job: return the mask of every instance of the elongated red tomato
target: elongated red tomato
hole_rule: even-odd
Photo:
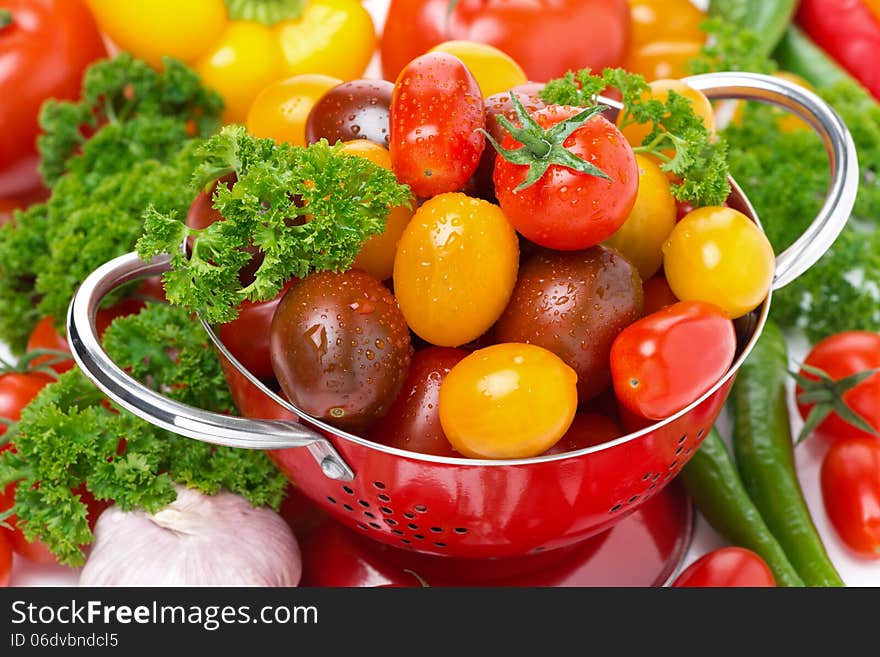
[[[581,250],[595,245],[611,236],[623,225],[635,203],[639,181],[638,169],[632,148],[614,125],[602,116],[593,116],[558,144],[553,141],[552,127],[583,112],[582,108],[563,106],[550,106],[529,115],[546,132],[536,145],[546,147],[547,153],[534,152],[534,161],[531,166],[507,161],[501,153],[496,159],[493,180],[498,201],[510,221],[523,236],[539,245],[558,250]],[[561,146],[568,154],[565,161],[570,161],[571,155],[587,164],[598,168],[605,176],[586,173],[560,164],[554,148]],[[522,148],[523,144],[508,133],[500,146],[509,151]],[[536,168],[545,171],[537,181],[530,185],[528,178]]]
[[[735,355],[736,339],[733,324],[719,307],[703,302],[679,302],[637,321],[626,328],[618,336],[611,347],[611,368],[614,391],[621,405],[634,414],[648,419],[659,420],[670,416],[692,403],[715,384],[729,368]]]
[[[875,438],[855,437],[836,442],[829,450],[824,458],[821,470],[821,485],[826,512],[840,537],[850,548],[867,557],[880,559],[880,442]]]
[[[434,52],[416,58],[402,71],[395,84],[390,107],[390,151],[393,171],[401,182],[408,184],[416,195],[426,197],[461,190],[475,172],[485,145],[484,135],[478,130],[484,126],[484,105],[479,85],[462,61],[448,53]]]
[[[708,553],[696,561],[680,574],[673,584],[673,587],[775,587],[775,580],[769,567],[759,555],[748,549],[737,547],[725,547]]]

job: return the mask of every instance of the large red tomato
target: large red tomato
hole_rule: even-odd
[[[41,105],[46,98],[73,99],[79,97],[81,80],[84,70],[93,61],[108,55],[92,15],[81,0],[5,0],[0,7],[0,95],[0,124],[3,128],[3,136],[0,140],[0,196],[12,196],[22,194],[40,186],[41,180],[37,170],[38,157],[35,139],[39,133],[38,118]]]
[[[442,42],[450,40],[465,40],[488,43],[500,49],[517,61],[531,80],[544,81],[563,75],[566,71],[589,67],[597,71],[609,66],[621,66],[628,45],[630,26],[629,3],[625,0],[532,0],[528,2],[504,2],[497,0],[460,0],[454,3],[449,0],[392,0],[386,19],[381,49],[383,72],[386,79],[393,80],[410,60]]]

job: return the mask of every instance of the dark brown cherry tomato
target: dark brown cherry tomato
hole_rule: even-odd
[[[393,83],[383,80],[354,80],[339,85],[331,89],[311,109],[306,122],[306,139],[309,144],[316,142],[323,138],[331,144],[359,139],[367,139],[388,148],[389,142],[389,109],[392,95]]]
[[[274,372],[283,390],[295,405],[311,415],[348,430],[361,430],[386,413],[397,396],[408,373],[412,352],[408,327],[393,295],[381,282],[358,269],[342,273],[325,272],[313,274],[295,283],[283,297],[274,316],[271,329],[270,352]]]
[[[567,453],[604,443],[624,435],[624,431],[615,420],[608,416],[597,413],[578,413],[564,436],[552,447],[546,451],[544,455]]]
[[[495,337],[500,342],[522,342],[534,344],[552,351],[578,373],[578,392],[580,401],[592,398],[608,387],[611,381],[609,357],[612,343],[622,330],[641,316],[643,303],[642,285],[636,268],[615,250],[601,245],[584,251],[568,252],[540,251],[523,263],[510,302],[495,327]]]
[[[387,414],[372,427],[369,433],[371,439],[395,448],[421,453],[442,456],[461,456],[452,447],[442,429],[439,414],[439,391],[444,378],[456,364],[469,354],[467,350],[456,348],[430,347],[414,353],[408,376],[399,395]]]
[[[294,281],[289,281],[275,298],[262,302],[243,301],[236,319],[219,327],[219,338],[242,365],[258,378],[265,380],[274,379],[269,347],[269,337],[273,316],[282,298]]]
[[[484,125],[484,106],[479,84],[461,60],[447,53],[431,52],[416,58],[402,71],[395,84],[390,109],[390,150],[393,171],[401,182],[409,185],[417,196],[429,197],[462,189],[477,169],[486,140],[480,130]]]

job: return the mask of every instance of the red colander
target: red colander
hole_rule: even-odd
[[[657,493],[678,474],[713,425],[729,393],[736,371],[759,337],[769,311],[770,295],[757,310],[735,321],[739,349],[733,366],[712,389],[674,416],[604,444],[569,453],[515,460],[495,461],[432,456],[403,451],[363,439],[315,420],[266,389],[278,403],[297,413],[302,422],[257,420],[213,414],[172,401],[136,382],[111,361],[102,348],[95,329],[95,315],[103,297],[122,284],[167,270],[168,257],[160,257],[147,264],[132,253],[108,262],[90,275],[73,298],[68,317],[68,335],[75,359],[92,381],[119,405],[147,421],[178,434],[220,445],[268,450],[279,468],[313,501],[342,523],[382,543],[429,554],[463,558],[478,558],[523,556],[572,545],[611,527]],[[831,108],[813,93],[778,78],[748,73],[719,73],[688,78],[686,82],[713,99],[750,99],[780,105],[807,121],[821,136],[829,153],[831,180],[828,197],[820,213],[803,235],[777,259],[773,286],[775,290],[794,280],[821,257],[845,225],[855,200],[859,179],[855,148],[845,125]],[[731,180],[733,191],[728,203],[758,223],[755,213],[741,190]],[[239,367],[211,329],[207,330],[219,349]],[[265,389],[254,376],[243,370],[245,376]]]

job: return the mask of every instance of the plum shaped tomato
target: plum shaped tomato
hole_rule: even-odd
[[[733,323],[721,309],[708,303],[691,301],[677,303],[639,320],[624,329],[616,338],[611,349],[611,366],[613,387],[619,403],[628,411],[640,417],[655,420],[664,419],[684,408],[710,389],[728,370],[735,356],[736,338]]]
[[[577,372],[579,400],[583,401],[595,397],[611,384],[610,355],[612,342],[624,328],[641,317],[643,304],[642,284],[636,268],[615,250],[604,246],[597,246],[590,249],[574,252],[540,251],[523,261],[510,301],[494,329],[497,342],[518,342],[534,344],[546,348],[558,356]]]
[[[775,266],[775,255],[770,242],[758,226],[743,214],[731,208],[718,206],[698,208],[678,222],[663,247],[665,275],[671,289],[679,299],[704,301],[718,306],[734,319],[754,310],[766,298],[772,283]]]
[[[331,89],[319,99],[309,113],[306,123],[306,141],[310,144],[324,138],[331,144],[358,139],[365,139],[387,147],[389,143],[389,110],[393,87],[393,83],[383,80],[369,80],[364,79],[345,82]]]
[[[526,458],[542,454],[559,441],[572,424],[577,408],[577,374],[552,352],[534,345],[509,343],[496,345],[474,352],[453,367],[440,387],[440,420],[446,436],[457,451],[468,457],[494,459]]]
[[[409,374],[398,397],[386,415],[371,427],[368,437],[386,445],[400,449],[427,454],[453,457],[460,456],[452,447],[443,431],[439,414],[439,394],[441,385],[451,369],[470,353],[464,349],[437,347],[429,347],[418,351],[413,356]]]
[[[589,109],[552,105],[529,114],[516,97],[511,96],[521,127],[516,127],[501,114],[496,118],[508,133],[501,144],[490,138],[499,154],[496,159],[493,179],[497,198],[506,215],[521,234],[539,245],[558,250],[581,250],[595,245],[611,236],[623,225],[635,204],[639,181],[638,170],[633,150],[616,127],[601,115],[599,107]]]
[[[273,318],[270,335],[270,352],[273,368],[282,389],[292,403],[309,414],[346,430],[361,430],[386,413],[398,394],[409,370],[412,348],[406,323],[390,291],[374,278],[357,269],[343,273],[323,272],[313,274],[293,284],[281,301]]]
[[[479,338],[495,323],[505,309],[516,281],[519,259],[519,246],[516,234],[500,208],[488,202],[457,193],[439,195],[426,202],[417,210],[400,239],[394,263],[393,282],[397,300],[410,328],[425,341],[438,346],[457,347]]]
[[[408,184],[417,196],[429,197],[462,189],[475,172],[486,143],[481,129],[484,125],[484,108],[482,94],[478,83],[461,60],[447,53],[433,51],[414,59],[400,74],[394,86],[390,109],[390,148],[393,170],[400,182]]]

